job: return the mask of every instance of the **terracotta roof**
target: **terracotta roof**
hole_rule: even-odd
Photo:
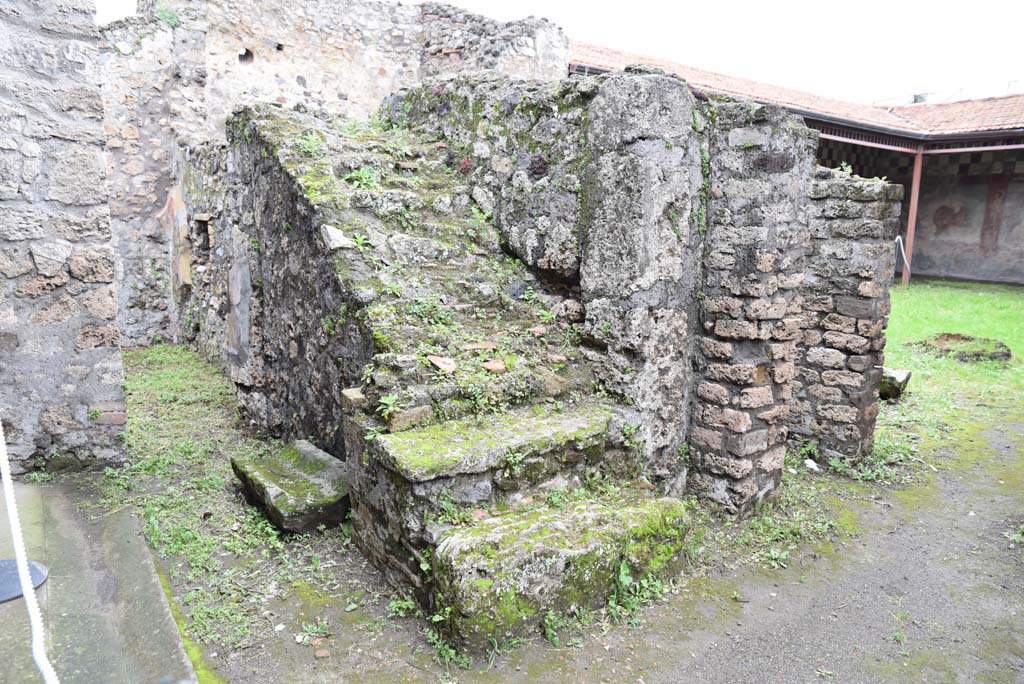
[[[724,75],[660,59],[618,51],[586,43],[570,41],[570,64],[618,70],[630,64],[643,63],[677,74],[698,88],[747,97],[760,101],[872,127],[888,129],[918,136],[943,135],[1017,129],[1024,129],[1024,93],[956,102],[884,107],[852,103],[746,79]]]

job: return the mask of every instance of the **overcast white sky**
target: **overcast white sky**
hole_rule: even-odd
[[[692,66],[853,101],[895,104],[908,101],[912,93],[928,93],[930,102],[1024,92],[1024,52],[1020,36],[1024,25],[1024,3],[1020,0],[975,0],[971,2],[884,0],[831,1],[827,0],[762,1],[716,0],[697,2],[676,2],[649,0],[448,0],[451,4],[507,21],[530,15],[545,17],[560,25],[571,38],[684,63]],[[101,23],[133,13],[136,0],[96,0]]]

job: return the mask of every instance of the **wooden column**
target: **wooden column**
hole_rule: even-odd
[[[922,148],[918,147],[914,155],[914,162],[910,198],[905,248],[906,261],[903,266],[902,281],[904,285],[909,283],[911,272],[909,265],[912,264],[913,246],[917,215],[923,157]]]

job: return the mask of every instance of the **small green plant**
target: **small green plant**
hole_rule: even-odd
[[[378,171],[374,168],[367,165],[345,175],[342,179],[359,189],[373,190],[380,187],[380,177]]]
[[[660,600],[664,597],[666,590],[665,584],[653,574],[648,574],[637,580],[632,576],[628,563],[623,559],[619,565],[614,591],[608,600],[608,610],[613,619],[620,622],[627,620],[632,621],[632,616],[641,608]]]
[[[253,236],[250,239],[250,245],[253,250],[258,253],[261,251],[261,246],[259,241],[257,237]]]
[[[772,547],[774,548],[769,548],[765,555],[765,561],[772,569],[787,568],[787,563],[789,556],[789,551]]]
[[[460,505],[452,496],[449,490],[442,490],[438,498],[439,512],[437,518],[439,522],[445,523],[457,526],[469,524],[473,522],[473,517],[470,510]]]
[[[43,471],[34,471],[25,476],[24,481],[35,484],[40,484],[53,481],[56,477],[56,473],[48,471]]]
[[[544,309],[538,310],[538,316],[542,322],[549,323],[556,321],[556,315],[552,311]]]
[[[853,169],[851,165],[846,161],[842,161],[837,168],[840,172],[852,175],[853,173]]]
[[[566,616],[549,609],[545,614],[541,625],[544,638],[554,647],[560,647],[560,640],[558,631],[570,626],[571,622]]]
[[[488,660],[488,669],[493,668],[498,657],[511,652],[520,646],[525,643],[525,638],[513,636],[508,638],[499,644],[496,638],[492,637],[489,639],[490,645]]]
[[[512,473],[517,474],[521,471],[524,459],[525,458],[523,453],[514,451],[511,451],[506,454],[505,465]]]
[[[565,508],[568,502],[568,498],[566,494],[563,490],[554,490],[546,498],[548,505],[552,507],[560,510]]]
[[[689,443],[682,443],[677,449],[677,458],[680,464],[687,465],[689,462]]]
[[[380,397],[379,404],[377,408],[377,412],[382,418],[387,419],[395,413],[400,407],[400,397],[396,394],[389,394]]]
[[[485,212],[475,205],[470,207],[470,217],[468,220],[470,238],[477,239],[481,235],[489,224],[491,218],[491,214]]]
[[[404,618],[414,613],[418,607],[414,600],[407,598],[401,598],[399,599],[393,599],[389,602],[388,609],[389,616]]]
[[[328,622],[318,617],[314,623],[302,623],[300,632],[296,637],[296,643],[307,644],[318,638],[325,638],[332,635]]]
[[[366,248],[370,246],[369,238],[366,234],[358,233],[353,236],[353,240],[357,249],[361,252],[365,251]]]
[[[451,644],[446,641],[442,635],[432,628],[427,628],[424,632],[428,642],[434,650],[435,659],[447,668],[453,665],[461,669],[469,669],[472,664],[472,660],[467,655],[459,653]]]
[[[175,28],[181,25],[181,20],[180,16],[176,10],[162,5],[157,5],[155,12],[155,17],[166,25],[171,28]]]
[[[299,148],[302,153],[308,156],[316,156],[322,153],[324,141],[320,134],[314,131],[306,131],[299,139]]]

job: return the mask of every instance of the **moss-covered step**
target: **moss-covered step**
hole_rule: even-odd
[[[608,408],[599,404],[582,404],[558,410],[548,405],[539,405],[481,417],[468,417],[397,433],[379,436],[372,443],[369,450],[379,461],[412,482],[422,482],[441,477],[488,472],[506,466],[512,461],[517,462],[570,448],[579,452],[603,446],[611,414]]]
[[[322,524],[337,524],[343,520],[349,508],[349,486],[346,466],[344,462],[319,449],[307,441],[299,440],[276,451],[256,456],[232,457],[232,467],[250,499],[264,507],[271,521],[284,530],[300,533],[310,532]]]
[[[442,539],[432,557],[436,612],[450,638],[470,650],[484,650],[494,639],[500,644],[510,637],[536,633],[548,610],[560,613],[574,607],[599,609],[616,590],[630,590],[620,584],[621,571],[625,569],[631,578],[639,578],[651,573],[662,576],[677,572],[688,528],[685,504],[676,498],[662,498],[624,502],[582,501],[562,509],[552,508],[514,511],[452,532]]]

